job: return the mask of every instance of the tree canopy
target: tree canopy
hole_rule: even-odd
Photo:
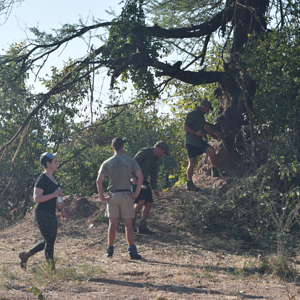
[[[8,160],[19,152],[15,141],[27,133],[30,138],[26,141],[32,146],[28,158],[35,153],[39,153],[44,145],[55,150],[71,145],[65,159],[73,158],[96,142],[109,142],[108,132],[112,123],[121,125],[115,118],[133,109],[136,115],[147,112],[149,119],[145,119],[154,126],[152,137],[164,137],[172,142],[174,152],[182,154],[182,134],[180,130],[185,114],[207,97],[220,107],[215,114],[208,117],[217,130],[223,133],[225,146],[235,151],[237,147],[238,134],[243,126],[252,125],[251,137],[254,143],[253,131],[271,123],[274,130],[278,111],[275,107],[284,107],[285,100],[279,97],[289,97],[289,115],[280,114],[281,122],[273,134],[279,134],[287,125],[294,130],[290,139],[299,144],[297,120],[299,79],[298,64],[289,57],[293,54],[287,49],[298,48],[300,2],[291,0],[237,0],[161,1],[126,0],[122,2],[122,13],[117,16],[111,14],[111,20],[107,22],[95,19],[90,25],[80,21],[76,24],[67,24],[50,32],[44,32],[36,28],[30,28],[36,37],[19,45],[13,45],[0,59],[0,79],[2,114],[0,121],[3,127],[0,149],[0,155]],[[47,60],[55,51],[63,49],[71,40],[88,38],[88,55],[70,59],[61,70],[53,66],[50,80],[38,77]],[[93,86],[99,71],[104,69],[111,78],[110,88],[114,91],[104,113],[99,113],[105,105],[99,101],[96,110],[98,114],[94,119],[92,108],[94,103]],[[171,114],[166,118],[151,117],[157,111],[155,106],[160,98],[172,105]],[[46,93],[35,93],[25,82],[31,72],[47,87]],[[74,121],[84,114],[80,108],[83,102],[91,102],[90,118],[81,123]],[[119,101],[127,88],[126,83],[130,83],[134,89],[125,102]],[[129,131],[125,134],[134,141],[138,135]],[[18,119],[11,118],[18,110]],[[279,76],[278,86],[273,85]],[[284,88],[277,92],[279,86]],[[269,122],[265,122],[266,115]]]
[[[92,50],[89,55],[77,59],[68,73],[47,92],[43,94],[31,95],[33,99],[38,99],[39,104],[24,121],[23,125],[11,141],[7,142],[6,147],[13,141],[28,122],[52,96],[61,93],[77,82],[81,82],[90,74],[101,68],[105,68],[111,78],[111,85],[112,89],[119,81],[132,81],[137,92],[140,103],[152,103],[174,79],[193,85],[199,85],[211,83],[218,83],[221,88],[220,93],[226,92],[231,93],[229,85],[232,78],[243,66],[239,55],[246,52],[254,32],[258,36],[266,33],[271,29],[279,31],[287,26],[298,22],[299,5],[298,1],[257,1],[253,0],[235,1],[154,1],[130,0],[124,2],[122,13],[114,18],[109,22],[99,22],[95,20],[93,25],[75,24],[66,24],[51,33],[42,32],[35,28],[31,29],[37,38],[25,44],[21,55],[13,56],[8,55],[1,57],[1,70],[13,63],[19,64],[21,71],[25,73],[34,68],[36,73],[42,68],[49,55],[58,49],[63,47],[71,40],[82,37],[89,32],[94,37]],[[208,56],[214,56],[215,43],[221,46],[221,50],[218,54],[217,62],[212,65]],[[107,28],[107,35],[97,38],[97,32],[98,28]],[[181,59],[173,59],[170,55],[176,53]],[[163,81],[156,80],[163,77]]]

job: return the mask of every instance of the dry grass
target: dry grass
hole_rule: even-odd
[[[40,237],[40,233],[33,223],[31,214],[23,220],[2,230],[0,234],[0,280],[1,284],[0,299],[36,299],[41,294],[47,299],[243,299],[289,299],[293,296],[298,299],[298,285],[292,282],[282,282],[271,272],[259,273],[265,260],[253,252],[243,250],[243,241],[233,240],[224,240],[213,234],[197,236],[186,228],[181,212],[187,200],[197,197],[194,193],[176,189],[163,193],[160,200],[156,200],[149,222],[150,228],[157,232],[155,236],[135,235],[135,241],[139,251],[143,258],[141,261],[131,261],[128,255],[123,226],[119,224],[115,247],[115,254],[113,259],[105,259],[107,222],[101,217],[97,218],[98,213],[103,211],[104,206],[96,197],[88,200],[76,198],[63,203],[70,217],[69,221],[64,223],[60,220],[57,242],[55,246],[56,264],[56,274],[45,264],[44,254],[40,253],[29,259],[26,273],[20,269],[18,255],[19,251],[28,250]],[[298,256],[290,260],[294,269],[298,269]]]

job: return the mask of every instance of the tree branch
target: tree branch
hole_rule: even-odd
[[[199,72],[184,71],[180,69],[181,62],[176,62],[173,66],[167,63],[164,63],[151,58],[150,56],[144,53],[135,53],[135,54],[121,58],[119,58],[112,63],[109,67],[119,65],[119,68],[114,71],[113,78],[114,79],[118,77],[115,75],[120,75],[123,70],[125,65],[132,65],[138,68],[143,67],[153,67],[162,70],[161,72],[155,72],[157,77],[165,76],[169,76],[190,84],[197,85],[217,82],[221,82],[224,80],[226,73],[224,72],[210,71],[197,71]],[[113,80],[112,83],[111,88],[113,88]]]
[[[230,7],[229,7],[216,14],[212,19],[199,25],[185,28],[167,29],[162,28],[156,24],[152,27],[147,27],[146,29],[149,35],[162,38],[184,38],[199,37],[208,35],[215,31],[224,24],[224,19],[223,17],[226,12],[226,22],[230,22],[233,16],[234,10]],[[230,1],[230,3],[232,2],[234,1]]]
[[[17,132],[12,138],[12,139],[1,147],[0,152],[4,151],[5,148],[10,146],[16,139],[32,118],[32,117],[38,113],[38,112],[45,104],[50,98],[51,96],[56,94],[67,88],[70,85],[74,83],[79,81],[94,70],[94,68],[88,71],[82,76],[77,77],[69,82],[66,82],[72,77],[74,73],[78,73],[85,67],[87,63],[102,51],[102,47],[98,47],[95,51],[79,64],[76,68],[72,70],[61,79],[54,87],[50,89],[47,93],[39,95],[42,100],[41,101],[26,118],[23,122],[23,123]],[[100,67],[101,65],[97,66]]]

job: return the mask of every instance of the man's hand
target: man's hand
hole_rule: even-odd
[[[66,220],[67,218],[67,214],[62,210],[61,212],[61,216],[63,220]]]
[[[101,200],[101,196],[100,199],[101,201],[107,203],[108,201],[111,197],[112,196],[104,196]]]
[[[137,183],[137,178],[136,177],[132,177],[130,180],[133,185],[136,185]]]
[[[202,131],[199,131],[194,134],[199,137],[203,137],[207,135],[205,134],[203,134]]]
[[[139,194],[135,193],[134,194],[132,193],[128,193],[126,194],[133,198],[137,198]]]
[[[158,190],[156,189],[153,190],[155,196],[158,197],[160,196],[160,194]]]
[[[215,133],[214,134],[218,137],[216,138],[221,139],[223,137],[222,133],[215,131]]]

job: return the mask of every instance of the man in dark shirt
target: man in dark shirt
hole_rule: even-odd
[[[134,208],[135,212],[135,217],[144,205],[142,213],[142,218],[139,225],[139,233],[144,234],[155,234],[147,226],[146,221],[151,209],[153,202],[152,192],[147,179],[150,174],[150,182],[155,196],[159,197],[159,192],[157,188],[158,158],[164,155],[164,154],[169,155],[168,148],[167,144],[163,141],[159,141],[152,147],[144,148],[140,149],[133,159],[138,163],[141,168],[144,178],[143,185],[138,197],[134,200],[135,204]],[[134,176],[131,180],[133,184],[133,191],[135,191],[136,178]],[[133,218],[132,222],[135,233],[136,232],[135,225],[135,218]]]
[[[185,142],[188,153],[188,157],[189,163],[187,169],[187,190],[197,191],[200,189],[195,186],[192,180],[193,170],[196,164],[197,160],[197,156],[205,153],[210,156],[211,161],[213,166],[212,169],[212,175],[214,176],[217,171],[215,164],[216,162],[215,149],[202,139],[206,135],[206,131],[207,132],[218,138],[222,138],[222,134],[214,130],[206,123],[204,115],[210,111],[208,110],[213,110],[211,102],[206,99],[201,102],[200,108],[199,106],[193,111],[188,114],[183,127],[186,132],[186,140]]]

